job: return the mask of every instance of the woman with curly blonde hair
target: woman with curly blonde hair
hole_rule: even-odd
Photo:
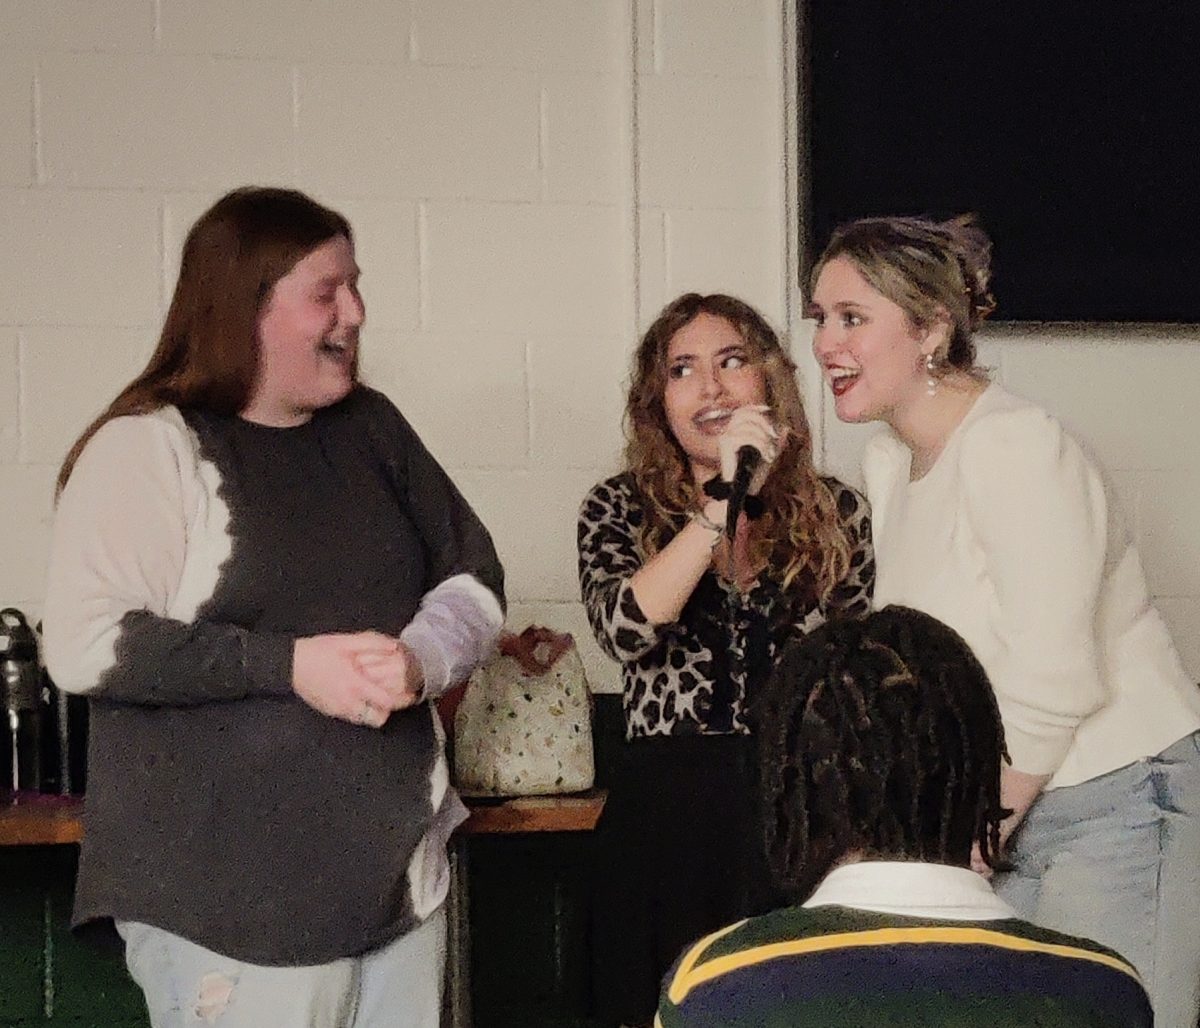
[[[869,605],[874,575],[867,504],[855,491],[813,469],[810,433],[795,379],[795,367],[762,315],[736,297],[691,293],[666,306],[637,348],[627,401],[625,471],[596,485],[582,503],[578,527],[579,573],[589,620],[602,648],[622,665],[626,744],[615,767],[602,834],[602,878],[597,913],[598,1000],[610,1015],[628,1025],[651,1020],[661,977],[685,942],[764,905],[765,866],[756,811],[751,709],[756,692],[767,679],[777,650],[790,636],[807,632],[834,613],[863,613]],[[738,451],[749,445],[760,457],[732,538],[724,531]]]

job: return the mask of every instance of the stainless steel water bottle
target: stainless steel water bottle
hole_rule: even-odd
[[[41,746],[42,718],[41,673],[36,635],[22,613],[14,608],[0,609],[0,686],[3,702],[3,745],[4,766],[0,770],[0,787],[13,790],[39,790],[41,786]]]

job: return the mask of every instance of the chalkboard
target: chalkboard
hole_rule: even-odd
[[[978,0],[809,0],[801,17],[801,138],[807,142],[804,258],[811,263],[836,224],[862,215],[977,213],[993,238],[997,319],[1016,321],[1200,323],[1200,3],[1045,0],[985,3]]]

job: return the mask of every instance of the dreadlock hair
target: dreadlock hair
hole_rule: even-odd
[[[758,724],[764,803],[764,832],[768,858],[779,883],[792,900],[803,900],[837,862],[850,853],[873,859],[905,859],[969,866],[974,843],[990,867],[999,848],[999,823],[1007,813],[1000,802],[1000,762],[1008,760],[998,706],[985,671],[959,634],[929,615],[908,608],[891,606],[862,618],[834,620],[787,646],[760,701]]]

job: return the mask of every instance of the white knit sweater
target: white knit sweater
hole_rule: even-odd
[[[876,605],[901,604],[926,611],[956,629],[970,645],[988,673],[997,694],[1014,768],[1031,774],[1051,774],[1050,788],[1080,783],[1160,751],[1200,726],[1200,691],[1184,671],[1161,616],[1149,600],[1141,562],[1095,464],[1059,422],[1038,407],[992,384],[980,395],[927,475],[910,483],[910,452],[890,431],[869,441],[863,471],[872,510],[877,563]]]

